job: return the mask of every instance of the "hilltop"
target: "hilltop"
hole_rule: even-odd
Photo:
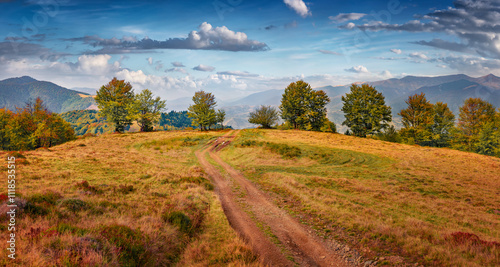
[[[499,216],[500,186],[498,179],[500,159],[447,149],[412,146],[336,134],[300,131],[258,130],[216,132],[176,131],[145,133],[109,134],[72,141],[52,148],[15,154],[19,180],[17,184],[21,216],[17,221],[18,235],[31,237],[18,240],[18,266],[70,263],[74,265],[149,265],[154,266],[177,265],[241,265],[260,266],[264,264],[282,263],[286,265],[323,265],[333,263],[340,266],[365,265],[497,266],[500,262]],[[6,242],[7,235],[1,234],[0,242]],[[6,260],[4,249],[0,258]],[[4,161],[7,153],[0,152]]]
[[[32,101],[39,97],[43,101],[50,111],[58,113],[74,110],[82,110],[89,107],[95,103],[94,99],[87,93],[77,91],[68,89],[47,81],[39,81],[27,76],[22,76],[24,77],[12,78],[0,81],[0,108],[6,108],[10,110],[15,110],[16,107],[24,107],[28,101]]]

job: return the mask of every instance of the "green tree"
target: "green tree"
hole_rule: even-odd
[[[286,89],[282,97],[281,104],[279,108],[281,112],[281,117],[295,129],[303,129],[319,131],[326,121],[326,106],[330,100],[324,91],[320,90],[313,90],[309,84],[303,81],[292,82]]]
[[[124,80],[119,80],[115,77],[107,84],[102,86],[98,92],[95,99],[98,105],[100,112],[109,122],[113,123],[116,132],[124,133],[125,127],[131,125],[135,114],[133,113],[134,97],[135,99],[133,89],[129,82],[125,82]]]
[[[344,112],[345,120],[342,124],[350,128],[350,134],[360,137],[365,137],[369,135],[375,134],[380,132],[389,126],[388,123],[392,121],[391,108],[385,105],[385,97],[373,87],[366,84],[358,85],[352,84],[350,88],[352,90],[344,96],[342,96],[343,105],[342,110]]]
[[[411,95],[405,102],[408,106],[407,108],[402,110],[398,113],[402,118],[403,127],[400,132],[400,135],[409,143],[423,144],[431,142],[432,135],[431,128],[433,124],[433,106],[426,98],[424,93]]]
[[[0,149],[3,150],[9,150],[10,146],[10,137],[9,130],[13,114],[12,112],[4,108],[0,110]]]
[[[323,126],[319,130],[323,132],[336,133],[336,130],[337,131],[335,123],[331,122],[330,120],[326,119],[324,122]]]
[[[326,105],[331,101],[325,92],[321,90],[310,90],[307,101],[308,106],[307,119],[308,121],[307,130],[320,131],[322,127],[328,122],[327,116],[327,112]],[[331,124],[328,125],[331,126]]]
[[[203,91],[194,92],[195,94],[192,99],[194,104],[190,105],[188,109],[188,117],[192,118],[192,122],[193,126],[199,127],[203,131],[208,129],[209,130],[211,126],[217,123],[217,118],[215,109],[216,103],[214,95],[211,93],[207,93]]]
[[[464,105],[460,108],[460,112],[457,127],[460,133],[461,137],[460,137],[463,141],[457,148],[468,151],[476,151],[475,147],[478,141],[480,131],[486,123],[494,122],[495,116],[495,109],[493,105],[479,98],[470,98],[464,101]]]
[[[298,129],[307,122],[307,116],[308,108],[307,104],[309,95],[312,90],[311,86],[307,83],[303,81],[296,81],[298,82],[293,82],[286,88],[284,93],[282,96],[281,104],[280,106],[281,116],[285,121],[290,123],[294,128],[294,129]]]
[[[493,122],[489,122],[484,124],[480,132],[479,131],[478,141],[476,145],[476,152],[480,154],[492,156],[500,156],[500,132]]]
[[[223,123],[225,119],[226,113],[224,110],[218,109],[216,113],[216,123],[221,125],[221,129],[224,129],[224,127]]]
[[[440,147],[444,147],[449,146],[449,142],[451,141],[454,128],[455,117],[454,115],[446,103],[438,102],[433,105],[433,117],[432,134],[432,138],[433,146]]]
[[[270,128],[275,124],[276,124],[279,119],[279,115],[277,109],[271,106],[265,106],[263,105],[254,111],[250,112],[248,121],[249,123],[261,125],[262,128]]]
[[[139,125],[142,132],[152,131],[154,124],[158,123],[161,115],[160,114],[166,107],[166,101],[158,97],[154,98],[152,92],[147,89],[143,89],[140,94],[135,95],[135,100],[134,113],[136,113],[137,121]]]

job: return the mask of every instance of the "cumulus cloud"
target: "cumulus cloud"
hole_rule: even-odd
[[[182,67],[185,67],[182,62],[171,62],[171,64],[175,67],[180,67],[178,68]]]
[[[312,15],[312,14],[306,4],[301,0],[284,0],[284,2],[288,7],[292,9],[298,14],[302,17],[304,18],[308,16]]]
[[[260,75],[250,73],[246,71],[225,71],[221,72],[217,72],[217,74],[222,75],[230,75],[244,77],[257,77]]]
[[[400,49],[390,49],[390,51],[396,54],[401,54],[402,52],[402,50]]]
[[[357,26],[354,23],[350,22],[344,25],[338,26],[338,28],[343,29],[351,30]]]
[[[343,55],[340,53],[328,50],[318,50],[319,52],[323,54],[338,55]]]
[[[391,71],[385,70],[381,72],[380,75],[381,76],[386,79],[392,78],[394,77],[392,73],[389,72]]]
[[[369,72],[366,67],[365,67],[361,65],[357,66],[355,66],[349,69],[343,69],[347,72],[358,73],[369,73]]]
[[[201,71],[206,72],[211,72],[215,70],[215,67],[201,64],[193,68],[193,70]]]
[[[179,67],[175,67],[170,69],[165,70],[165,72],[179,72],[185,74],[189,73],[184,69]]]
[[[191,31],[186,38],[171,38],[164,41],[154,40],[146,37],[138,41],[135,37],[126,37],[119,39],[114,37],[110,39],[105,39],[98,36],[88,36],[76,38],[64,39],[67,41],[80,41],[95,47],[101,47],[101,49],[93,52],[96,53],[106,53],[110,54],[123,53],[136,53],[154,49],[180,49],[203,50],[214,50],[231,51],[235,52],[240,51],[264,51],[269,50],[267,44],[257,41],[249,39],[245,33],[241,32],[235,32],[230,30],[225,26],[213,28],[208,22],[204,22],[199,26],[198,31]]]
[[[336,16],[329,16],[329,19],[336,22],[340,23],[353,20],[358,20],[367,15],[368,14],[360,13],[341,13]]]
[[[430,58],[426,55],[420,52],[413,52],[409,54],[409,57],[418,59],[422,59],[426,60]]]
[[[500,59],[500,1],[496,0],[470,1],[472,0],[456,0],[453,7],[448,7],[447,9],[437,10],[425,15],[416,15],[417,20],[412,20],[402,24],[389,24],[380,22],[357,25],[359,29],[364,30],[377,31],[381,30],[394,31],[421,32],[443,32],[458,38],[461,42],[455,42],[445,41],[441,39],[435,39],[431,41],[425,41],[415,42],[418,44],[454,51],[469,53],[474,53],[481,56]]]

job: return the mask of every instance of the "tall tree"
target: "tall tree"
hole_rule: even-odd
[[[160,114],[166,107],[166,101],[158,97],[154,98],[152,92],[147,89],[143,89],[141,93],[135,96],[135,102],[134,111],[137,115],[137,121],[139,125],[142,132],[152,131],[154,124],[158,123],[161,115]]]
[[[132,105],[134,105],[134,94],[133,89],[130,83],[123,80],[119,80],[115,77],[107,84],[102,86],[98,92],[95,99],[98,105],[100,112],[109,122],[113,123],[116,132],[124,133],[125,127],[131,125],[134,117]]]
[[[250,112],[248,122],[252,124],[256,124],[261,125],[262,128],[270,128],[278,121],[279,117],[277,110],[274,107],[270,106],[265,106],[263,105],[254,111]]]
[[[351,91],[344,96],[342,96],[343,105],[342,110],[344,112],[345,120],[342,124],[350,128],[350,134],[361,137],[378,133],[388,127],[388,123],[392,121],[391,108],[385,105],[385,97],[373,87],[366,84],[359,85],[353,84],[350,87]]]
[[[282,96],[281,105],[280,104],[281,117],[292,125],[294,129],[298,129],[307,122],[307,116],[308,106],[307,106],[309,94],[312,90],[311,86],[307,83],[303,81],[298,81],[290,83]]]
[[[329,128],[331,125],[327,118],[327,112],[326,105],[331,101],[325,92],[321,90],[311,90],[308,97],[307,101],[308,105],[308,110],[307,114],[308,124],[307,128],[314,131],[320,131],[323,126],[328,122]]]
[[[10,126],[9,125],[13,116],[12,112],[4,108],[0,110],[0,150],[8,150],[10,147],[10,141],[9,130]]]
[[[407,142],[421,144],[425,142],[429,143],[432,138],[431,126],[432,127],[434,118],[433,113],[433,106],[426,98],[424,93],[411,95],[405,102],[408,106],[407,108],[402,110],[398,113],[402,118],[403,127],[400,132],[401,135]]]
[[[188,115],[192,120],[192,124],[195,126],[199,126],[201,130],[209,130],[212,125],[216,124],[217,118],[215,109],[216,103],[214,95],[211,93],[207,93],[203,91],[199,91],[195,93],[192,99],[194,104],[190,105],[188,109]]]
[[[286,89],[282,97],[281,104],[279,108],[281,112],[281,116],[284,120],[292,125],[294,129],[306,129],[319,131],[326,121],[326,106],[330,100],[324,91],[320,90],[313,90],[309,84],[303,81],[292,82]]]
[[[224,127],[223,123],[225,119],[226,113],[224,110],[218,109],[216,113],[216,123],[221,125],[221,129],[224,129]]]
[[[469,151],[476,151],[475,147],[478,141],[479,134],[484,125],[488,123],[493,123],[495,116],[495,109],[493,105],[479,98],[470,98],[464,101],[464,105],[459,109],[460,111],[458,122],[458,128],[464,142],[460,148]]]
[[[433,105],[433,111],[434,115],[433,117],[432,134],[433,146],[444,147],[448,146],[450,141],[452,137],[452,133],[454,128],[455,117],[454,115],[446,103],[438,102]]]

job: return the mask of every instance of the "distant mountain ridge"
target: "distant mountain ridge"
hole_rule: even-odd
[[[492,74],[476,78],[461,74],[444,76],[430,77],[407,76],[402,78],[395,78],[372,82],[361,82],[355,84],[361,84],[366,83],[372,85],[385,96],[386,102],[391,107],[396,126],[399,125],[400,118],[397,114],[401,109],[406,108],[405,100],[411,95],[424,92],[428,100],[432,103],[440,102],[447,103],[457,118],[459,113],[459,108],[467,98],[472,97],[480,98],[489,102],[496,107],[500,107],[500,78]],[[227,110],[226,123],[234,128],[247,128],[255,126],[245,121],[249,113],[260,105],[269,105],[277,107],[280,105],[281,98],[285,88],[278,90],[269,90],[249,95],[238,100],[228,103],[224,103],[221,107]],[[345,116],[341,110],[343,104],[340,98],[350,91],[350,85],[343,86],[327,86],[315,88],[317,90],[324,90],[332,101],[327,105],[329,119],[336,123],[337,127],[341,132],[345,132],[345,127],[341,126]]]
[[[37,80],[28,76],[22,76],[24,77],[11,78],[0,81],[0,108],[6,108],[10,110],[15,110],[16,107],[24,107],[27,102],[32,101],[39,97],[44,103],[50,111],[58,113],[74,110],[80,110],[85,109],[96,103],[95,100],[87,93],[77,91],[65,88],[50,82]]]

